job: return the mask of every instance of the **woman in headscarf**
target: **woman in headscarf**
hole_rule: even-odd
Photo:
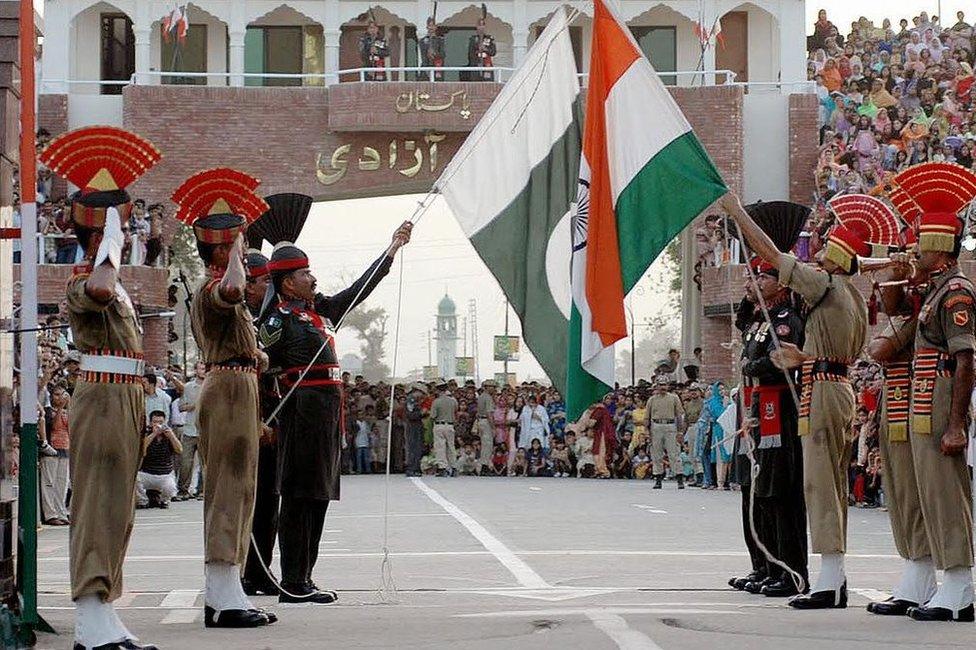
[[[823,69],[828,59],[827,55],[824,49],[817,49],[814,53],[810,63],[812,63],[816,73],[820,73]]]
[[[835,59],[828,59],[825,64],[821,74],[823,75],[825,87],[832,93],[840,90],[843,84],[843,79],[836,63]]]
[[[847,56],[842,56],[837,63],[837,67],[842,79],[846,82],[850,77],[852,73],[852,67],[850,58]]]
[[[614,421],[604,401],[595,403],[588,414],[589,420],[588,427],[593,431],[593,442],[592,451],[595,462],[595,478],[611,478],[608,463],[612,461],[614,451],[616,447],[616,435]]]
[[[873,81],[870,96],[871,103],[879,109],[886,109],[897,105],[897,101],[886,89],[882,80],[879,78]],[[887,110],[882,110],[883,113],[887,116]]]
[[[724,445],[718,444],[724,437],[723,431],[718,421],[726,406],[724,395],[725,387],[722,382],[715,382],[710,389],[697,424],[698,430],[695,453],[702,461],[704,476],[703,486],[707,489],[716,489],[724,480],[724,468],[722,464],[728,462],[731,457],[724,449]]]

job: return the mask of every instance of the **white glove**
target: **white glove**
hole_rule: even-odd
[[[118,270],[121,262],[121,253],[124,243],[124,236],[121,227],[120,215],[115,207],[109,207],[106,211],[106,219],[102,239],[95,257],[94,266],[99,266],[107,261],[112,267]]]

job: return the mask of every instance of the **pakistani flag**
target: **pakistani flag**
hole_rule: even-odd
[[[603,0],[595,0],[582,161],[580,167],[578,210],[573,223],[572,298],[567,381],[567,419],[574,420],[614,384],[614,343],[627,336],[623,299],[673,238],[728,189],[678,107],[625,26]]]
[[[579,83],[564,9],[558,9],[512,79],[508,81],[434,186],[443,195],[466,235],[497,281],[520,318],[525,342],[558,389],[564,390],[570,294],[569,273],[571,205],[576,195],[580,156]]]

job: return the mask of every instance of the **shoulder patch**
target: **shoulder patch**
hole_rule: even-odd
[[[963,304],[964,305],[974,305],[974,298],[967,293],[961,293],[949,297],[944,304],[944,309],[949,309],[957,305]]]
[[[953,312],[953,321],[957,326],[962,327],[966,326],[970,322],[969,310],[964,309]]]

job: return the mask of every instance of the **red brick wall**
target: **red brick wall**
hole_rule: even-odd
[[[736,86],[716,86],[699,88],[674,87],[669,89],[728,186],[739,194],[743,192],[743,89]]]
[[[46,129],[53,137],[68,131],[68,94],[40,94],[38,98],[38,110],[37,121],[38,127]],[[52,197],[57,198],[63,197],[67,190],[67,183],[59,176],[55,175],[52,190]]]
[[[817,162],[819,141],[818,124],[819,103],[816,94],[794,94],[789,97],[789,130],[790,164],[789,177],[790,181],[790,200],[802,204],[811,204],[816,187],[814,173]]]

